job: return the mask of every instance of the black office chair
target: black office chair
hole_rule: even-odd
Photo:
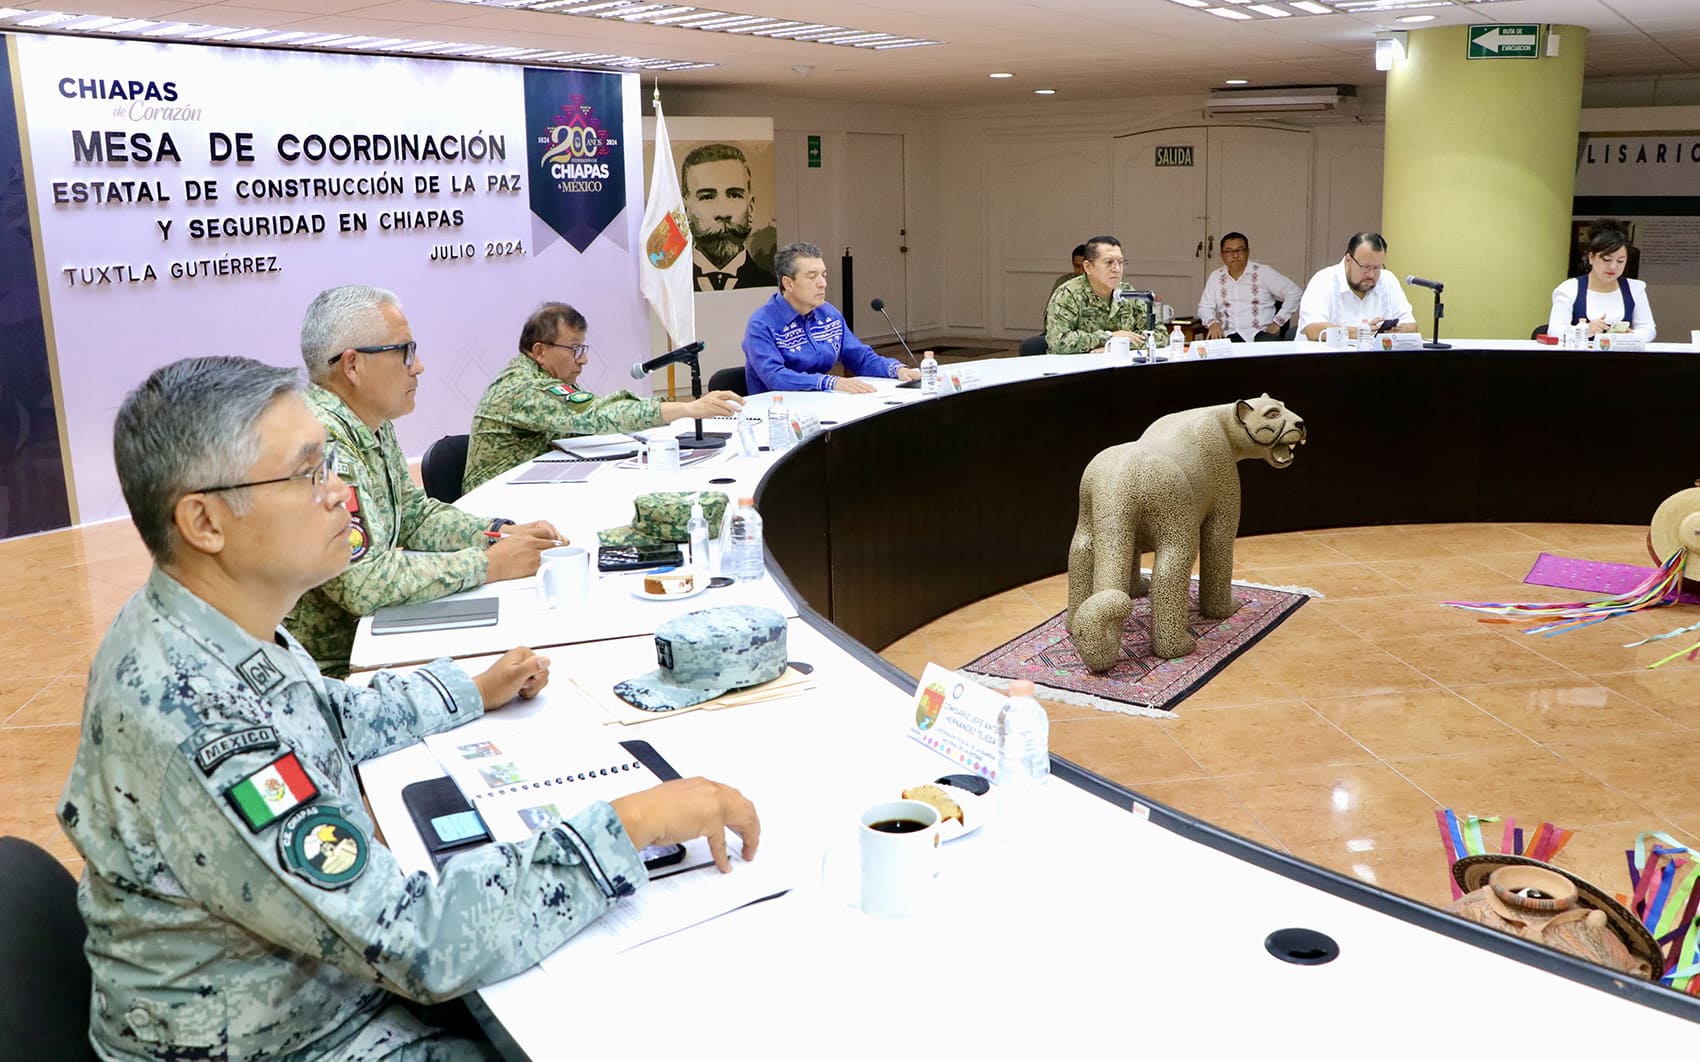
[[[1536,340],[1541,336],[1549,334],[1549,328],[1547,324],[1541,324],[1532,330],[1531,335],[1531,340]]]
[[[447,503],[453,503],[461,497],[470,438],[468,435],[449,435],[441,438],[430,446],[422,459],[421,474],[425,491],[429,497]]]
[[[722,390],[731,391],[741,396],[748,396],[748,384],[744,366],[734,366],[716,370],[711,376],[708,382],[708,390]]]
[[[56,858],[24,839],[0,836],[0,967],[0,1040],[7,1058],[84,1060],[96,1057],[89,1043],[90,973],[83,949],[86,929],[76,905],[76,882]]]
[[[1021,341],[1019,348],[1019,356],[1042,356],[1048,352],[1047,336],[1044,332]]]

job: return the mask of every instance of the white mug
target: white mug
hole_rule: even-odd
[[[1335,326],[1323,329],[1322,336],[1323,343],[1329,346],[1344,346],[1346,342],[1346,329],[1342,326]]]
[[[643,464],[651,472],[670,473],[680,471],[680,446],[676,436],[665,436],[645,441]]]
[[[586,549],[574,546],[553,547],[541,553],[538,577],[539,594],[545,606],[551,609],[566,607],[573,608],[584,606],[588,600],[589,572],[589,554]]]
[[[858,833],[861,859],[860,890],[861,907],[865,913],[878,918],[903,918],[922,912],[928,905],[935,890],[939,868],[940,822],[938,810],[929,804],[912,800],[895,800],[874,805],[862,812]]]
[[[1105,349],[1108,354],[1125,357],[1131,353],[1131,340],[1125,336],[1112,336],[1107,340]]]
[[[1700,330],[1691,331],[1691,345],[1696,351],[1700,351]]]

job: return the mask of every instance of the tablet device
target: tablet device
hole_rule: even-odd
[[[895,389],[918,389],[921,385],[921,380],[919,378],[897,384]]]
[[[493,597],[464,599],[442,600],[411,605],[382,608],[374,614],[372,629],[374,635],[421,632],[439,630],[492,626],[498,623],[499,600]]]

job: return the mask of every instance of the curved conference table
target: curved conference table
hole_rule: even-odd
[[[729,493],[755,491],[764,518],[772,581],[736,592],[790,608],[793,656],[817,663],[820,693],[807,704],[699,714],[635,728],[686,771],[734,780],[772,820],[764,851],[809,850],[857,797],[948,766],[904,733],[914,681],[873,650],[958,606],[1063,570],[1086,460],[1167,412],[1269,392],[1305,418],[1311,439],[1288,470],[1244,462],[1242,534],[1378,524],[1461,521],[1644,522],[1659,502],[1695,476],[1686,403],[1700,383],[1700,358],[1674,344],[1639,353],[1587,354],[1509,342],[1461,342],[1448,351],[1356,353],[1303,344],[1238,347],[1227,357],[1127,366],[1101,354],[978,362],[976,387],[930,400],[882,381],[875,395],[787,394],[786,405],[821,417],[825,431],[776,459],[728,457],[672,484],[690,490],[714,476]],[[915,1058],[961,1048],[981,1056],[1210,1039],[1277,1058],[1332,1053],[1333,1044],[1408,1043],[1441,1050],[1539,1006],[1567,1014],[1567,1043],[1611,1048],[1624,1027],[1691,1034],[1700,1001],[1573,960],[1259,846],[1056,759],[1054,839],[1014,858],[993,839],[946,846],[953,910],[919,922],[879,923],[822,896],[823,873],[806,865],[797,891],[569,973],[575,941],[543,965],[480,993],[504,1028],[534,1059],[639,1044],[690,1046],[713,1036],[747,1057],[860,1057],[875,1049]],[[548,647],[558,675],[632,675],[652,659],[653,614],[637,617],[616,586],[593,587],[594,625],[536,611],[525,584],[495,584],[474,593],[503,598],[499,627],[388,639],[361,628],[354,650],[356,668],[497,651],[520,640]],[[469,511],[549,518],[578,542],[630,515],[630,497],[653,484],[610,469],[573,488],[515,485],[516,469],[461,500]],[[361,768],[374,809],[403,865],[425,863],[394,792],[407,781],[440,772],[418,745]],[[1286,925],[1319,929],[1340,940],[1341,958],[1324,966],[1289,966],[1265,953],[1263,936]],[[1521,1007],[1454,1007],[1438,1021],[1433,1001],[1466,993]],[[1011,1016],[996,994],[1006,979],[1035,1002]],[[734,601],[724,596],[668,605],[679,610]],[[763,416],[769,399],[755,396],[744,415]]]

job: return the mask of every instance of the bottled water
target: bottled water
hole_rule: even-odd
[[[1048,717],[1034,697],[1034,685],[1031,681],[1017,680],[1010,683],[1009,696],[997,719],[999,812],[1005,823],[1006,836],[1019,840],[1032,824],[1039,790],[1049,778]]]
[[[1179,324],[1175,324],[1172,328],[1169,337],[1170,358],[1180,357],[1187,342]]]
[[[783,406],[783,396],[773,395],[768,412],[768,439],[770,452],[779,453],[789,449],[793,441],[788,410]]]
[[[726,573],[739,582],[759,581],[765,573],[761,516],[755,511],[753,498],[745,497],[740,499],[730,521],[730,551]]]
[[[737,422],[741,450],[744,457],[755,457],[759,455],[759,446],[756,435],[757,417],[740,415]]]
[[[710,535],[700,496],[693,500],[692,507],[686,530],[690,548],[690,566],[694,572],[705,577],[711,574],[710,555]]]
[[[921,382],[921,389],[923,396],[930,397],[934,396],[938,393],[939,377],[939,366],[932,350],[925,350],[920,364]]]

